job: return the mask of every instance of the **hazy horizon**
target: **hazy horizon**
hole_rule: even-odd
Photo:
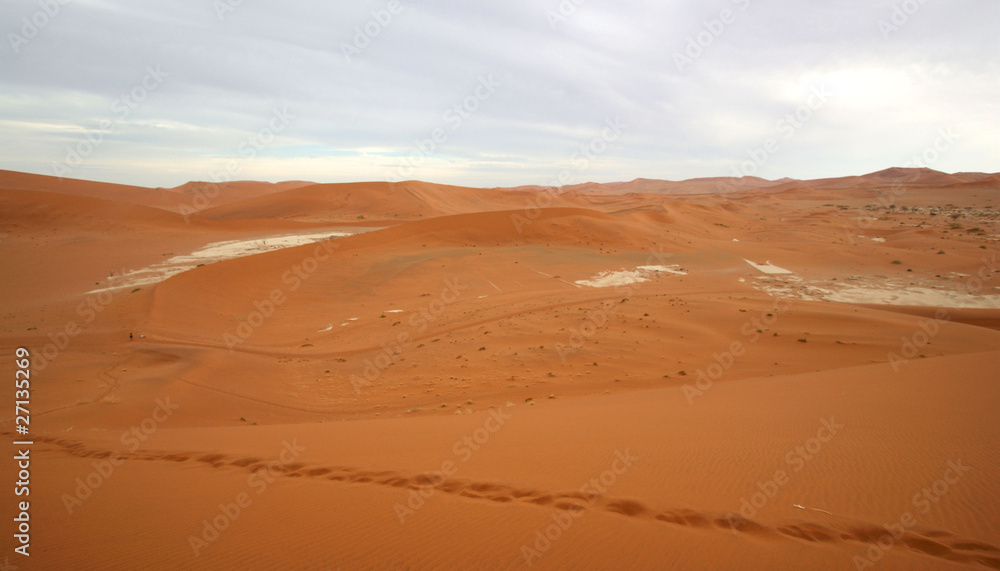
[[[983,0],[955,3],[863,2],[817,5],[726,0],[698,6],[564,1],[506,3],[502,6],[419,5],[397,0],[338,6],[306,1],[274,6],[224,1],[188,6],[137,3],[53,0],[0,6],[7,46],[0,50],[0,121],[7,135],[0,145],[0,167],[11,170],[146,186],[173,187],[190,180],[312,180],[326,182],[415,179],[468,186],[552,185],[566,170],[569,184],[650,178],[672,180],[745,174],[768,178],[816,179],[877,171],[892,166],[926,166],[946,172],[995,172],[998,153],[1000,44],[994,29],[1000,4]]]

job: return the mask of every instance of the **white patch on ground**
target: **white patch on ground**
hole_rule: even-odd
[[[885,238],[875,237],[876,238],[871,238],[872,241],[877,242],[886,242],[886,240]]]
[[[196,267],[230,259],[249,256],[269,251],[282,249],[316,242],[332,238],[347,236],[352,234],[340,232],[324,232],[326,233],[271,236],[245,240],[236,240],[211,243],[190,254],[174,256],[164,261],[145,268],[128,272],[122,275],[108,278],[112,285],[87,292],[89,294],[131,287],[138,287],[155,284]]]
[[[769,260],[762,264],[758,264],[745,259],[744,260],[745,262],[763,273],[771,275],[782,274],[792,274],[793,272],[770,264]]]
[[[384,313],[400,313],[404,312],[404,310],[394,309],[392,310],[385,310]]]
[[[758,278],[754,287],[775,297],[808,301],[820,301],[846,303],[963,308],[977,308],[1000,309],[1000,295],[983,295],[967,293],[924,284],[911,285],[902,281],[852,276],[847,278],[845,282],[807,282],[798,277],[778,278],[766,277]]]
[[[598,288],[634,284],[649,281],[650,277],[656,274],[663,273],[674,275],[687,275],[687,273],[680,270],[678,266],[663,266],[655,265],[653,266],[640,266],[633,270],[605,271],[600,273],[588,280],[577,280],[575,284],[585,286]]]
[[[638,266],[637,269],[648,272],[659,272],[677,275],[687,275],[687,272],[681,271],[677,265],[668,266],[658,265],[650,265],[646,266]]]
[[[317,332],[324,332],[332,330],[334,326],[332,325],[334,324],[329,324],[328,326],[323,329],[318,330]]]

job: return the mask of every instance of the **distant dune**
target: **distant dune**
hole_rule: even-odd
[[[468,188],[421,182],[187,184],[171,189],[151,189],[0,171],[0,337],[9,365],[18,346],[31,352],[31,568],[257,568],[1000,569],[1000,388],[996,376],[1000,340],[1000,175],[892,168],[866,175],[820,180],[706,178],[676,182],[645,179],[564,187]],[[0,433],[18,439],[8,408]],[[8,532],[0,543],[9,554],[18,541]],[[0,515],[13,521],[18,508],[11,500]],[[10,382],[1,393],[9,404],[18,399]]]
[[[243,181],[217,183],[203,182],[190,182],[175,188],[150,188],[103,183],[90,181],[0,170],[0,189],[11,189],[56,192],[90,197],[178,212],[185,206],[195,210],[199,210],[193,199],[200,194],[204,195],[212,205],[219,205],[312,184],[304,182],[289,182],[275,183]]]

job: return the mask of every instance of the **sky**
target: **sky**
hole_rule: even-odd
[[[619,0],[517,0],[465,2],[454,0],[377,0],[356,2],[229,0],[127,1],[105,0],[0,0],[0,169],[153,187],[173,187],[190,180],[424,181],[482,187],[750,175],[806,179],[863,174],[894,166],[924,166],[947,172],[1000,172],[1000,2],[995,0],[818,1],[814,0],[714,0],[698,2]]]

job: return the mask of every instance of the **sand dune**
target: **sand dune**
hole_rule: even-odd
[[[407,181],[398,183],[378,182],[312,185],[258,198],[245,200],[233,204],[211,208],[199,214],[203,217],[222,220],[249,218],[287,219],[323,222],[356,222],[360,217],[391,222],[453,214],[529,207],[535,204],[536,194],[502,189],[475,189],[432,184],[416,181]],[[567,196],[559,196],[554,200],[563,205],[583,205],[583,201]]]
[[[152,207],[175,212],[183,212],[185,208],[201,210],[210,205],[215,206],[313,184],[308,182],[294,181],[271,183],[251,181],[211,182],[190,182],[174,188],[151,188],[123,185],[0,170],[0,188],[63,193],[102,199],[129,204]]]
[[[890,168],[863,176],[819,181],[704,179],[679,183],[645,180],[564,188],[474,189],[419,182],[311,185],[233,183],[222,199],[185,215],[162,198],[197,196],[198,182],[173,189],[143,189],[0,172],[0,255],[5,267],[1,337],[8,357],[21,345],[32,350],[31,559],[9,560],[26,569],[103,568],[259,568],[1000,569],[1000,427],[995,366],[1000,355],[999,182],[996,175]],[[14,420],[4,413],[0,432],[14,440]],[[3,517],[16,516],[14,502],[3,502]],[[8,533],[2,545],[11,554],[17,541]]]

